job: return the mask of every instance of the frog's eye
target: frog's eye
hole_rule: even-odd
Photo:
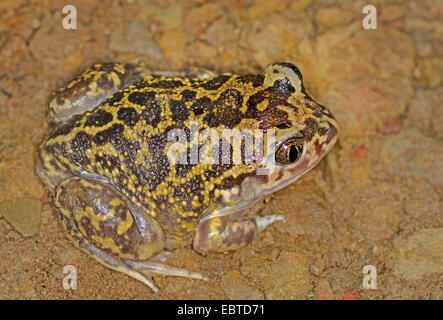
[[[303,143],[302,139],[298,138],[291,138],[286,141],[280,145],[275,154],[275,161],[280,164],[289,164],[293,163],[299,159],[303,151]]]

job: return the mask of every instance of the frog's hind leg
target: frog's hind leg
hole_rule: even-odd
[[[140,261],[148,259],[163,250],[165,246],[165,239],[162,229],[158,222],[143,211],[132,205],[119,193],[111,187],[93,180],[77,177],[73,177],[62,181],[56,190],[55,203],[61,214],[63,223],[72,241],[81,249],[109,268],[122,272],[144,283],[157,292],[155,285],[143,274],[124,260]]]
[[[79,114],[94,108],[100,104],[108,98],[116,99],[119,97],[111,96],[119,90],[123,89],[144,77],[144,68],[142,64],[138,64],[128,63],[124,64],[118,63],[105,63],[103,64],[97,64],[87,69],[65,86],[54,93],[54,97],[49,104],[49,116],[52,122],[59,123],[65,121],[75,114]]]
[[[251,243],[257,233],[262,231],[272,224],[278,221],[285,221],[284,217],[279,215],[257,216],[250,216],[242,220],[232,220],[232,216],[226,215],[228,216],[216,216],[200,223],[196,232],[193,243],[193,247],[198,252],[204,254],[215,252],[221,252],[232,251]]]

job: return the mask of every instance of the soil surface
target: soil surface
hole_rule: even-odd
[[[417,299],[442,299],[443,257],[442,172],[443,154],[443,87],[442,2],[438,0],[394,1],[371,1],[377,9],[377,29],[367,30],[362,27],[364,1],[261,0],[175,1],[68,1],[77,8],[77,30],[63,29],[63,3],[53,0],[0,1],[0,299]],[[287,222],[276,224],[258,236],[252,245],[233,253],[201,256],[189,248],[174,250],[176,257],[169,264],[209,275],[209,281],[157,276],[152,277],[161,290],[157,295],[143,284],[123,274],[109,270],[72,246],[66,238],[58,214],[51,205],[51,199],[35,172],[36,147],[49,129],[46,119],[47,106],[51,93],[87,67],[97,62],[126,61],[138,59],[155,70],[182,70],[193,65],[221,72],[260,72],[271,62],[287,61],[297,64],[302,71],[308,91],[320,102],[331,108],[340,126],[340,138],[333,150],[316,168],[295,183],[276,193],[262,205],[262,214],[276,213],[286,216]],[[65,290],[62,285],[66,264],[77,267],[77,290]],[[372,265],[377,273],[376,289],[365,289],[363,267]]]

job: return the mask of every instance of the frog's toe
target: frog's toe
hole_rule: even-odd
[[[149,287],[157,294],[159,290],[151,280],[150,280],[142,273],[123,261],[115,258],[93,245],[80,235],[77,235],[78,239],[78,246],[84,251],[90,254],[98,261],[110,269],[124,273],[133,278],[142,282]]]
[[[185,269],[171,267],[165,264],[153,261],[140,261],[124,260],[128,265],[140,272],[150,272],[159,274],[167,276],[174,276],[190,278],[202,280],[208,281],[207,277],[199,273],[190,271]]]

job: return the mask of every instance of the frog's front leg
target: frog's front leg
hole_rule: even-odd
[[[118,91],[125,88],[143,77],[143,65],[137,64],[106,63],[104,64],[97,64],[87,69],[64,87],[54,93],[54,97],[49,104],[49,117],[54,123],[59,123],[68,119],[75,114],[79,114],[94,108]]]
[[[132,204],[122,195],[111,187],[91,179],[73,177],[62,181],[56,190],[55,203],[61,214],[63,223],[72,241],[81,249],[109,268],[122,272],[144,283],[157,292],[157,287],[142,273],[147,272],[204,279],[200,274],[181,269],[173,268],[158,262],[147,260],[164,250],[165,244],[165,237],[160,224],[143,210]]]
[[[279,215],[257,216],[250,216],[240,220],[232,220],[232,215],[227,215],[225,216],[216,216],[200,223],[196,232],[193,243],[194,249],[202,254],[206,254],[214,252],[223,252],[236,250],[252,242],[258,232],[262,231],[276,221],[285,221],[284,217]]]

